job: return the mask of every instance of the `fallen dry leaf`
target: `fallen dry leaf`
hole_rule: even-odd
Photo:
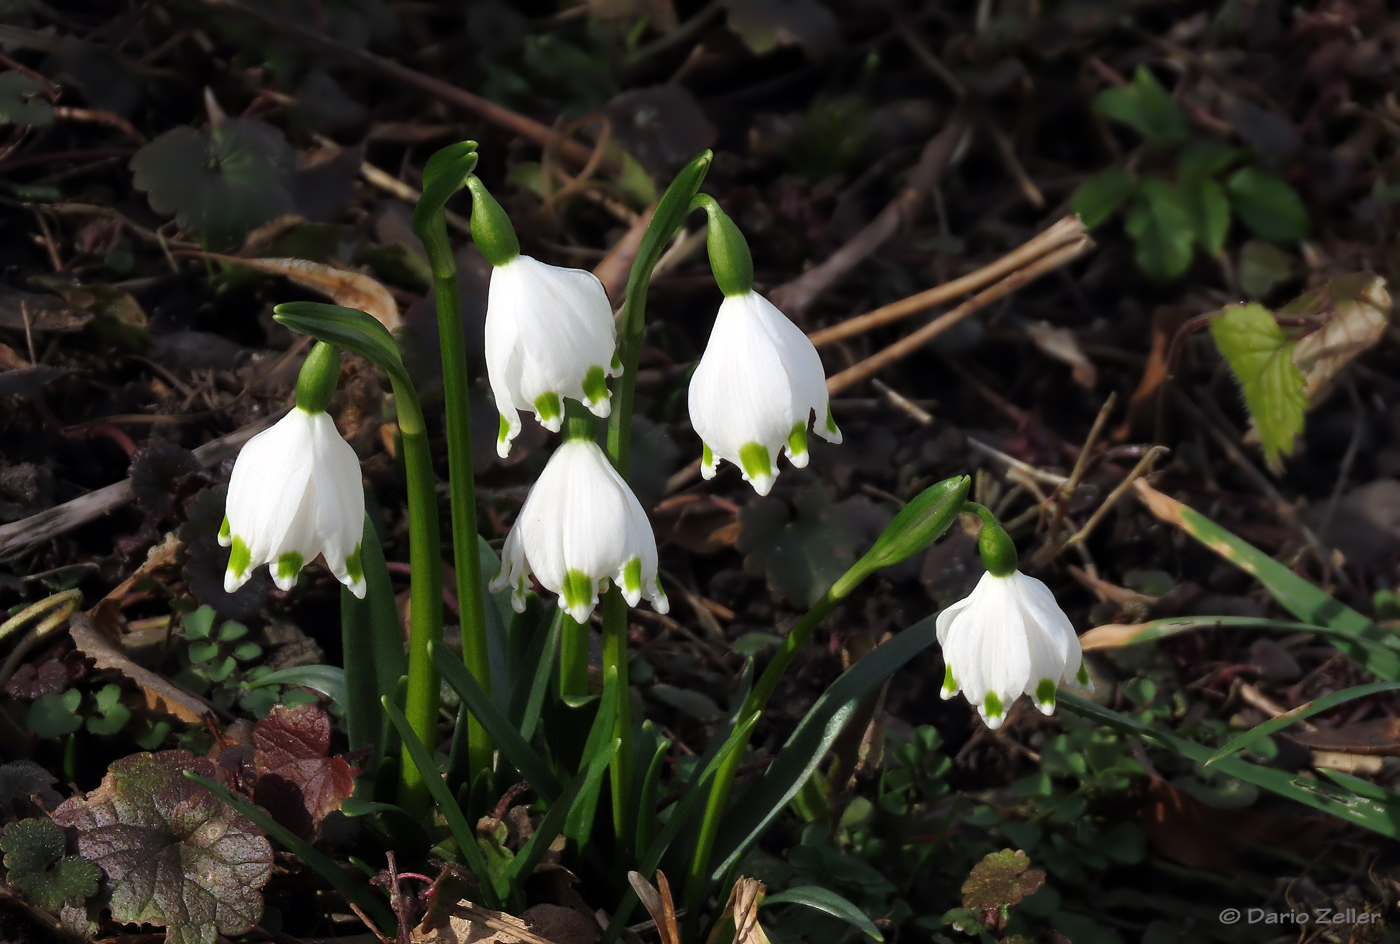
[[[296,258],[245,258],[188,250],[188,255],[244,266],[270,274],[282,276],[302,286],[325,295],[336,304],[367,312],[392,332],[401,327],[403,323],[396,301],[387,288],[368,275],[324,264]]]
[[[1093,389],[1097,384],[1097,369],[1080,347],[1075,333],[1066,328],[1054,326],[1044,320],[1027,324],[1026,330],[1034,344],[1044,353],[1070,366],[1075,383],[1087,389]]]
[[[463,900],[451,905],[431,907],[420,925],[410,933],[410,944],[555,944],[557,943],[538,934],[526,920],[505,913],[479,907],[469,901]],[[558,944],[583,944],[578,940]]]
[[[1379,719],[1349,724],[1330,729],[1320,729],[1311,732],[1293,729],[1283,732],[1285,736],[1299,744],[1315,751],[1372,756],[1400,756],[1400,719]]]
[[[1295,316],[1323,318],[1323,327],[1300,338],[1294,346],[1293,360],[1305,376],[1310,406],[1315,407],[1326,398],[1338,373],[1356,357],[1379,341],[1388,325],[1391,300],[1384,278],[1370,273],[1357,273],[1331,279],[1323,285],[1304,294],[1277,312],[1280,318]]]
[[[209,710],[203,703],[177,688],[161,676],[132,662],[121,650],[100,631],[86,614],[76,613],[71,619],[70,634],[76,646],[101,669],[109,669],[117,671],[137,684],[144,694],[147,708],[189,723],[202,723]]]

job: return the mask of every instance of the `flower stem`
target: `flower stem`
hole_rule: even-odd
[[[440,697],[439,671],[429,654],[429,643],[442,644],[442,583],[441,550],[434,476],[421,407],[414,390],[396,381],[394,390],[406,476],[409,521],[411,585],[410,594],[411,615],[407,691],[404,713],[418,738],[425,744],[435,744]],[[424,779],[405,748],[401,763],[398,804],[415,817],[425,816],[431,801]]]
[[[471,441],[469,382],[455,261],[449,271],[435,267],[434,282],[444,383],[452,534],[456,583],[461,623],[464,664],[484,690],[491,692],[481,573]],[[465,726],[467,737],[466,757],[462,757],[455,739],[448,774],[452,782],[471,782],[479,772],[491,769],[495,745],[476,717],[463,708],[457,723]]]
[[[717,771],[706,801],[706,807],[687,874],[683,897],[683,906],[694,915],[703,903],[709,879],[709,867],[714,845],[732,787],[751,734],[752,729],[730,753]],[[765,707],[798,650],[831,611],[860,581],[847,581],[843,579],[823,596],[801,619],[788,635],[748,695],[737,717],[745,718]],[[845,587],[838,594],[836,587]]]

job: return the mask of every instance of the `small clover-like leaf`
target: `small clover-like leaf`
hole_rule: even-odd
[[[75,732],[82,724],[82,719],[77,713],[83,695],[78,689],[70,689],[60,694],[47,694],[40,697],[31,704],[26,719],[27,727],[38,737],[48,739],[63,737]]]
[[[183,616],[182,623],[186,638],[190,640],[204,639],[209,637],[216,614],[212,607],[206,605],[200,607],[194,611]]]
[[[219,933],[228,936],[244,933],[260,919],[263,907],[261,890],[272,872],[272,849],[267,839],[249,820],[181,773],[190,769],[212,779],[223,775],[213,761],[183,751],[166,751],[155,754],[134,754],[112,762],[100,786],[85,797],[67,800],[52,815],[57,824],[76,828],[78,852],[101,867],[110,885],[112,917],[118,921],[166,926],[168,944],[213,944]]]
[[[330,719],[317,705],[309,704],[295,707],[275,705],[268,717],[256,723],[253,734],[255,750],[254,761],[258,776],[254,799],[285,825],[302,835],[311,835],[324,817],[340,808],[344,799],[353,793],[356,770],[342,756],[329,756],[330,738]]]
[[[143,147],[131,160],[135,188],[147,193],[153,210],[175,215],[182,227],[202,234],[213,248],[223,248],[236,242],[254,228],[295,209],[291,190],[296,157],[279,129],[259,121],[224,118],[206,134],[185,126],[173,128]]]
[[[49,911],[56,911],[71,903],[79,903],[97,892],[100,871],[97,865],[78,856],[65,855],[66,843],[62,830],[51,819],[37,817],[10,824],[0,836],[0,848],[3,852],[8,884],[23,893],[30,902]]]
[[[54,118],[53,106],[41,97],[45,90],[42,83],[18,71],[10,71],[0,74],[0,124],[11,123],[18,125],[39,126],[50,124]]]
[[[1291,453],[1296,435],[1302,432],[1308,403],[1305,378],[1293,360],[1294,342],[1281,328],[1273,315],[1261,305],[1252,303],[1228,308],[1211,321],[1211,333],[1218,347],[1240,383],[1248,410],[1258,429],[1266,460],[1271,467],[1278,468],[1280,455]]]
[[[962,887],[964,907],[978,913],[1011,906],[1038,890],[1045,880],[1045,872],[1038,870],[1029,870],[1029,859],[1024,851],[1007,849],[988,854],[974,867]]]

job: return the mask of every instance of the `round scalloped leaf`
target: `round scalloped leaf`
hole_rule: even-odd
[[[0,836],[0,850],[4,851],[4,864],[7,870],[6,881],[32,903],[49,911],[56,911],[71,903],[79,903],[96,893],[100,876],[99,866],[80,857],[65,855],[66,843],[61,829],[48,818],[37,817],[10,824]]]
[[[168,944],[214,944],[217,935],[240,935],[259,921],[263,908],[261,891],[271,874],[273,860],[270,842],[252,822],[182,773],[190,768],[211,779],[223,776],[213,761],[176,750],[150,754],[135,754],[112,762],[100,786],[83,798],[71,798],[53,813],[54,822],[77,829],[79,853],[100,866],[109,881],[111,914],[116,921],[166,926]]]
[[[30,126],[41,126],[51,124],[55,116],[52,105],[41,97],[45,90],[42,83],[16,70],[0,74],[0,124],[8,123]]]
[[[152,207],[158,212],[175,215],[182,227],[203,234],[211,248],[222,249],[236,243],[253,228],[295,209],[291,191],[296,156],[278,128],[261,122],[238,119],[223,119],[207,135],[186,126],[171,129],[142,148],[131,160],[135,188],[147,193]]]

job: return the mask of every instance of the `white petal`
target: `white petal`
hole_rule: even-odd
[[[752,315],[772,341],[779,353],[790,383],[793,406],[794,423],[801,422],[805,426],[810,415],[815,414],[815,428],[819,434],[830,439],[832,435],[824,428],[829,401],[824,370],[815,347],[805,334],[774,305],[758,293],[743,296]]]

